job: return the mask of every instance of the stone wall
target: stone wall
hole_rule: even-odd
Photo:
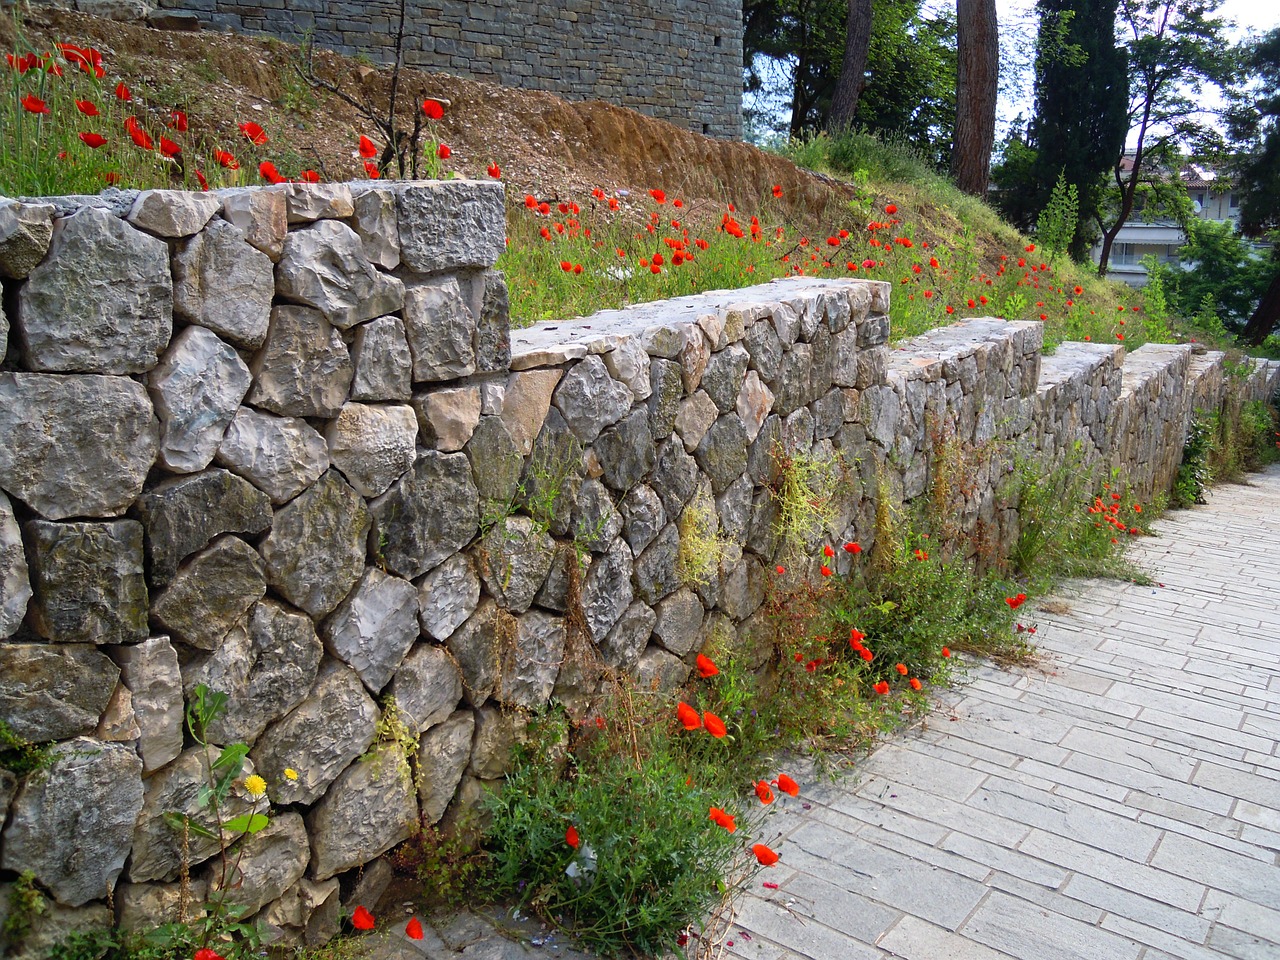
[[[340,904],[371,897],[387,866],[378,859],[421,821],[453,826],[502,775],[526,709],[557,701],[581,717],[603,677],[624,674],[668,690],[686,680],[693,657],[714,639],[763,664],[773,636],[760,605],[779,558],[799,577],[807,564],[780,541],[772,492],[780,452],[844,463],[848,479],[828,536],[871,544],[877,496],[933,497],[946,445],[973,459],[951,500],[958,540],[1007,550],[1019,527],[1004,477],[1014,449],[1057,463],[1078,444],[1087,462],[1120,469],[1141,495],[1169,488],[1194,407],[1275,393],[1280,363],[1226,377],[1222,356],[1175,347],[1068,344],[1043,357],[1040,324],[973,319],[889,348],[888,283],[796,279],[597,314],[585,321],[509,331],[504,278],[493,268],[505,235],[499,183],[293,185],[195,194],[154,191],[0,205],[0,718],[24,740],[55,743],[51,765],[20,779],[0,769],[0,915],[19,871],[30,870],[55,903],[24,951],[36,957],[56,930],[105,922],[107,891],[122,924],[163,921],[177,909],[184,855],[166,812],[198,814],[203,752],[183,730],[184,708],[199,683],[230,695],[228,710],[207,732],[211,743],[247,742],[250,771],[266,778],[273,824],[247,842],[234,895],[277,937],[316,941],[335,930]],[[218,884],[216,846],[192,836],[187,856],[196,898]],[[689,546],[717,532],[723,561],[698,576]],[[231,792],[231,814],[267,807],[238,786]]]
[[[718,138],[741,138],[742,17],[740,3],[729,0],[676,0],[672,3],[638,5],[612,0],[578,0],[556,5],[495,0],[422,0],[408,3],[404,57],[410,66],[492,81],[513,87],[547,90],[572,100],[605,100]],[[396,0],[365,2],[309,0],[161,0],[160,6],[194,12],[208,25],[300,41],[309,31],[319,46],[350,54],[365,54],[380,62],[392,61],[399,4]]]

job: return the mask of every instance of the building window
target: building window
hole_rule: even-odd
[[[1197,192],[1194,196],[1195,202],[1203,208],[1205,201],[1205,196],[1204,192]]]
[[[1239,206],[1239,196],[1233,193],[1229,195],[1229,205],[1230,209],[1237,209]]]

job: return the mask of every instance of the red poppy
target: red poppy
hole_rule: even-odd
[[[895,204],[890,203],[886,205],[885,209],[885,213],[889,215],[897,214],[898,209]]]
[[[775,569],[777,574],[781,575],[785,574],[785,567],[781,565],[777,565]]]
[[[530,194],[525,196],[524,200],[525,206],[529,209],[536,209],[538,205],[538,202],[534,196]]]
[[[183,111],[175,109],[171,112],[171,116],[168,125],[171,128],[179,132],[187,132],[189,124],[187,115]]]
[[[370,160],[365,160],[363,165],[367,175],[371,179],[379,179],[381,174],[378,165],[374,162]]]
[[[887,695],[890,689],[889,685],[886,681],[882,680],[874,685],[875,692],[880,695]]]
[[[781,198],[783,195],[783,187],[779,184],[775,184],[772,189],[772,193],[775,198]]]
[[[708,678],[717,675],[719,671],[715,663],[709,658],[702,654],[698,654],[696,660],[696,666],[699,673],[702,678]]]
[[[364,906],[361,905],[356,907],[351,919],[352,925],[359,930],[370,930],[374,928],[375,924],[375,920],[373,916]]]
[[[919,561],[924,561],[928,560],[928,553],[921,549],[917,548],[914,552],[915,558]]]
[[[778,854],[766,845],[762,844],[756,844],[752,846],[752,851],[761,865],[767,867],[772,866],[778,862],[780,858]]]
[[[710,807],[709,818],[730,833],[736,832],[736,825],[734,817],[720,808]]]
[[[145,131],[135,126],[129,129],[129,134],[134,143],[143,150],[151,150],[154,145],[152,138]]]
[[[405,932],[408,938],[414,940],[422,940],[424,936],[423,926],[417,917],[412,917],[406,925]]]
[[[440,143],[437,148],[436,152],[439,159],[446,160],[450,158],[451,154],[451,149],[447,143]]]
[[[201,187],[202,191],[209,191],[209,186],[207,180],[201,170],[195,170],[194,173]]]
[[[79,137],[89,148],[96,149],[102,146],[107,142],[106,138],[96,133],[86,132],[80,132]]]
[[[84,116],[99,116],[100,112],[96,105],[92,102],[87,100],[75,100],[76,107]]]
[[[234,155],[226,151],[218,150],[214,150],[214,159],[224,168],[233,170],[238,169],[240,165]]]
[[[573,264],[569,261],[561,261],[560,264],[562,271],[567,272],[572,272]]]
[[[921,690],[922,685],[920,679],[913,677],[908,681],[912,689],[916,691]]]
[[[163,156],[171,158],[181,154],[181,147],[176,143],[161,135],[160,140],[160,151]]]
[[[708,733],[718,739],[725,737],[727,732],[724,722],[714,713],[708,711],[704,713],[703,721]]]
[[[951,658],[951,652],[948,647],[944,646],[941,651],[941,655],[945,658]]]
[[[1007,597],[1005,601],[1007,603],[1011,610],[1015,610],[1023,604],[1026,600],[1026,595],[1021,593],[1013,597]]]
[[[206,947],[196,951],[193,960],[225,960],[222,956],[215,951]]]
[[[367,159],[374,157],[377,153],[377,147],[371,139],[364,135],[360,135],[358,142],[358,153],[360,157]]]
[[[429,119],[437,121],[443,118],[444,112],[444,107],[437,101],[433,99],[425,99],[422,104],[422,109],[424,113]]]
[[[894,665],[896,670],[900,675],[905,675],[909,672],[907,667],[902,663],[898,663]]]
[[[679,702],[677,708],[677,717],[686,729],[690,731],[699,729],[702,725],[702,717],[697,711],[684,702]]]
[[[299,174],[299,181],[306,183],[316,183],[320,182],[320,176],[316,171],[308,169],[303,171]]]
[[[650,189],[649,194],[657,204],[664,204],[666,200],[666,196],[664,191],[660,189]]]
[[[823,546],[823,550],[824,556],[829,558],[834,557],[836,551],[828,544]]]
[[[859,554],[863,551],[859,543],[854,542],[844,543],[844,550],[849,553],[855,555]]]
[[[566,829],[565,836],[565,841],[567,845],[576,850],[580,845],[580,839],[579,834],[575,826],[571,825]]]
[[[767,782],[762,780],[755,783],[755,793],[762,804],[766,805],[771,804],[774,800],[774,796]]]
[[[850,644],[855,646],[860,645],[862,640],[864,640],[866,635],[856,628],[851,628],[850,635]]]
[[[28,94],[22,97],[21,101],[22,107],[28,112],[36,114],[48,114],[49,110],[45,102],[32,94]]]
[[[260,145],[264,144],[268,141],[268,137],[262,127],[255,122],[250,121],[239,124],[239,128],[244,136],[252,143],[256,145]]]
[[[114,92],[118,100],[125,102],[132,100],[132,96],[130,91],[124,82],[120,81],[115,87]]]
[[[777,780],[777,784],[780,790],[794,797],[798,796],[799,792],[799,785],[791,778],[785,774],[780,774]]]
[[[833,572],[828,566],[824,565],[820,567],[820,572],[822,576],[827,577],[831,576]]]
[[[874,656],[872,651],[864,647],[859,650],[860,655],[864,661],[872,661]]]
[[[280,174],[274,164],[270,161],[263,161],[258,168],[261,177],[267,180],[273,184],[278,184],[284,182],[285,178]]]
[[[494,179],[501,179],[501,171],[499,165],[496,163],[490,163],[487,168],[487,172],[490,177]]]

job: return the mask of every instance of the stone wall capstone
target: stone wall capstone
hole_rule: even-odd
[[[1276,393],[1280,363],[1227,370],[1223,356],[1185,346],[1064,344],[1044,355],[1041,324],[976,318],[889,347],[888,283],[798,278],[599,313],[585,321],[509,329],[503,276],[493,268],[504,232],[500,183],[454,182],[265,186],[193,197],[166,191],[0,203],[0,222],[20,223],[32,242],[0,250],[9,335],[0,355],[0,721],[31,742],[56,741],[49,766],[18,779],[0,770],[0,870],[29,870],[53,902],[39,934],[5,954],[36,957],[60,929],[101,922],[110,890],[122,924],[171,913],[180,899],[181,846],[165,813],[201,814],[202,751],[182,729],[183,710],[199,683],[228,694],[229,710],[208,731],[215,744],[243,741],[276,809],[272,831],[249,842],[233,883],[277,939],[314,942],[336,931],[339,901],[363,868],[407,835],[415,820],[450,825],[502,777],[525,710],[556,701],[581,718],[606,677],[625,676],[666,691],[681,685],[707,643],[732,644],[750,664],[764,664],[774,642],[762,605],[774,565],[784,557],[794,576],[817,573],[780,538],[772,494],[778,451],[842,464],[849,481],[832,525],[813,537],[873,542],[877,498],[936,496],[947,446],[978,455],[947,500],[956,537],[979,563],[1008,550],[1019,534],[1017,503],[1006,491],[1012,454],[1118,470],[1142,499],[1169,490],[1194,412]],[[731,545],[719,565],[691,577],[681,543],[693,525]],[[110,238],[114,249],[143,251],[128,266],[65,256],[80,235]],[[108,366],[80,348],[109,338],[102,319],[122,304],[135,311]],[[211,890],[221,881],[203,842],[187,852],[192,882]],[[400,211],[377,221],[388,235],[360,237],[362,208]],[[266,807],[238,784],[229,803],[237,813]],[[412,746],[379,737],[393,709]],[[53,309],[73,293],[85,309]],[[0,882],[0,915],[13,889]]]

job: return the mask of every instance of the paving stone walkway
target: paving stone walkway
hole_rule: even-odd
[[[1135,544],[1135,557],[1159,583],[1154,587],[1092,580],[1064,585],[1053,614],[1023,607],[1024,621],[1038,624],[1039,664],[1023,669],[975,668],[969,682],[948,693],[922,730],[884,745],[858,767],[857,778],[807,784],[802,797],[770,818],[783,857],[737,905],[737,923],[724,938],[725,956],[749,960],[858,960],[891,957],[918,960],[1276,960],[1280,955],[1280,501],[1280,467],[1213,491],[1209,506],[1170,514],[1156,525],[1159,536]]]

